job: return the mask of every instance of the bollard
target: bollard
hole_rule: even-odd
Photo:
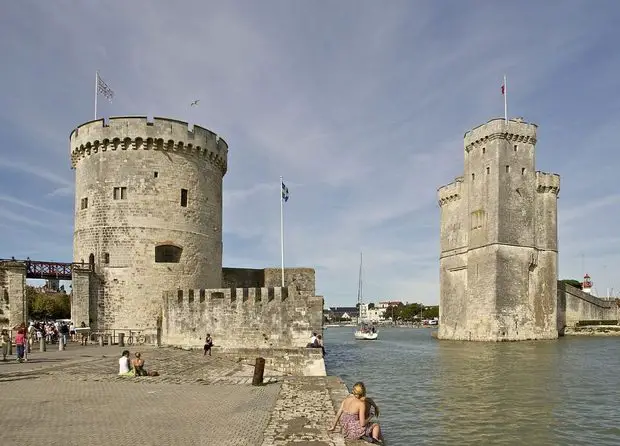
[[[40,352],[44,352],[46,351],[46,347],[45,338],[41,337],[43,338],[40,338]]]
[[[104,346],[104,336],[105,335],[101,334],[99,336],[99,346],[102,347]]]
[[[113,345],[113,335],[109,334],[111,335],[108,335],[108,345],[111,346]]]
[[[252,385],[254,386],[258,386],[262,384],[263,382],[264,371],[265,363],[265,359],[260,357],[256,359],[256,360],[254,373],[252,381]]]
[[[8,354],[10,357],[13,353],[12,345],[13,341],[14,340],[10,339],[8,345]]]
[[[125,333],[119,333],[118,336],[118,343],[119,347],[125,347],[124,340]]]
[[[62,337],[59,337],[58,344],[59,345],[58,349],[59,351],[63,351],[65,350],[65,346]]]

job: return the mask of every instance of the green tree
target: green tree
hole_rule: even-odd
[[[582,285],[580,281],[579,280],[571,279],[564,279],[560,281],[562,282],[569,285],[570,285],[579,289],[582,289]]]
[[[27,286],[26,292],[26,296],[29,314],[31,318],[39,320],[44,319],[63,319],[70,318],[71,309],[70,298],[66,293],[43,293],[39,292],[33,287]]]
[[[425,319],[431,319],[437,317],[439,317],[439,306],[428,306],[430,307],[425,307],[422,313],[422,317]]]

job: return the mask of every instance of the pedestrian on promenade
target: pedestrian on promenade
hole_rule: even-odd
[[[213,340],[210,334],[207,334],[204,346],[204,351],[203,356],[207,355],[211,356],[211,349],[213,345]]]
[[[147,372],[144,367],[145,361],[141,357],[141,353],[137,352],[134,354],[135,358],[132,362],[133,368],[136,376],[159,376],[158,372],[154,371],[150,372]]]
[[[7,329],[3,329],[1,332],[0,337],[0,348],[2,353],[3,359],[3,361],[6,361],[6,358],[8,354],[8,350],[11,340]]]
[[[25,329],[20,326],[15,337],[16,351],[16,358],[18,362],[23,362],[24,358],[24,353],[25,333]]]
[[[375,422],[371,422],[370,409],[369,405],[375,407],[375,413],[378,417],[378,409],[372,400],[367,401],[365,385],[361,382],[354,383],[354,385],[350,394],[342,402],[330,431],[334,431],[339,421],[342,427],[345,439],[353,440],[362,439],[368,442],[378,444],[382,444],[380,425]]]

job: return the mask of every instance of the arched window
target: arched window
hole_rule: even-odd
[[[91,270],[94,270],[95,262],[95,257],[93,253],[92,252],[89,256],[89,266]]]
[[[155,247],[155,263],[179,263],[181,257],[182,251],[181,247],[170,244],[163,244]]]

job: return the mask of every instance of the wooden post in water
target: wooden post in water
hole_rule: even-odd
[[[255,368],[252,383],[253,386],[258,386],[262,384],[263,382],[264,371],[265,363],[265,359],[261,357],[257,358],[256,359]]]

